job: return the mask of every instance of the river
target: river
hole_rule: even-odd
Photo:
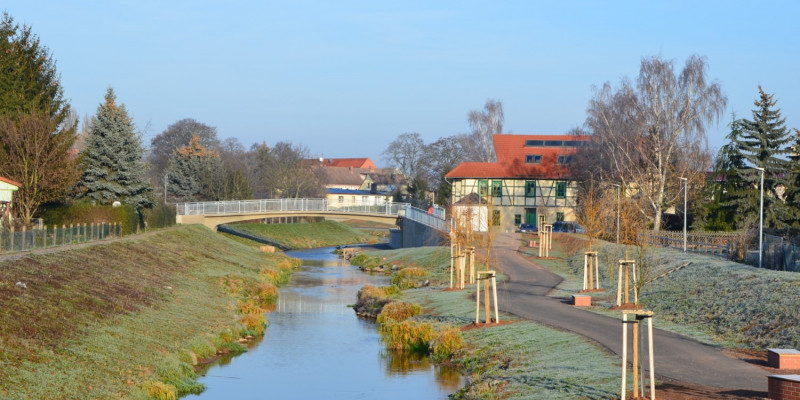
[[[348,305],[354,303],[357,291],[365,284],[383,285],[388,283],[388,277],[365,274],[332,254],[332,247],[288,252],[290,256],[303,259],[303,267],[294,273],[290,283],[280,289],[277,310],[266,315],[269,322],[264,338],[250,348],[248,352],[212,366],[200,380],[208,388],[200,395],[187,396],[188,399],[257,399],[441,399],[456,391],[462,384],[462,378],[452,369],[432,364],[427,358],[398,355],[386,350],[379,337],[374,322],[358,318]]]

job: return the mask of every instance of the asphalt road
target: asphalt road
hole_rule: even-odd
[[[568,304],[565,299],[546,296],[563,280],[558,276],[524,259],[517,250],[521,244],[519,234],[501,233],[495,240],[492,251],[503,271],[509,277],[508,281],[498,285],[498,302],[501,310],[514,315],[585,336],[619,356],[622,351],[622,335],[621,318],[612,318],[580,309]],[[755,392],[766,393],[768,372],[743,361],[729,357],[720,350],[680,335],[655,328],[654,333],[654,355],[656,376],[692,384],[726,389],[739,393]],[[658,326],[658,315],[654,315],[654,326]],[[646,362],[646,350],[641,361]],[[629,332],[628,340],[630,345],[631,337]]]

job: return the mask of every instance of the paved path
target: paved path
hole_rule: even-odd
[[[580,309],[565,303],[563,299],[548,297],[548,293],[562,281],[560,277],[524,259],[517,250],[521,244],[519,234],[500,233],[494,243],[493,252],[502,268],[503,273],[509,276],[508,281],[498,287],[499,304],[502,311],[554,327],[574,332],[595,341],[615,354],[621,354],[621,318],[612,318]],[[766,392],[767,386],[766,371],[740,360],[729,357],[718,349],[679,335],[654,328],[655,371],[657,376],[693,384],[749,392]],[[654,326],[658,325],[657,314],[654,318]]]

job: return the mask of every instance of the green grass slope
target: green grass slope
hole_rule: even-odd
[[[220,351],[241,351],[239,337],[259,334],[264,324],[262,309],[267,302],[274,301],[275,285],[286,281],[295,264],[282,254],[265,254],[247,246],[227,239],[201,226],[182,226],[117,241],[0,261],[0,399],[116,399],[171,398],[175,395],[200,392],[203,387],[196,382],[193,367],[199,358],[212,357]]]
[[[644,307],[655,312],[657,322],[662,321],[661,327],[694,337],[703,342],[730,347],[739,347],[755,349],[778,348],[800,348],[800,314],[797,303],[800,293],[800,273],[761,269],[711,256],[687,253],[675,249],[650,247],[641,254],[633,246],[629,250],[629,258],[647,261],[646,280],[650,281],[644,286],[641,301]],[[585,242],[562,235],[553,245],[559,250],[554,260],[534,260],[562,276],[565,280],[554,295],[563,297],[582,289]],[[624,257],[624,246],[601,241],[593,247],[600,253],[601,272],[601,286],[607,290],[603,295],[616,296],[618,260]],[[600,301],[600,308],[607,308],[612,303]],[[533,252],[538,249],[523,249],[523,252]]]
[[[248,223],[231,224],[230,227],[256,236],[269,239],[289,249],[301,249],[371,242],[376,242],[376,237],[335,221],[322,221],[324,222],[288,224],[270,224]]]

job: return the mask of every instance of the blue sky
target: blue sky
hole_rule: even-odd
[[[307,146],[314,157],[371,157],[382,166],[381,153],[398,134],[418,131],[426,141],[468,131],[467,111],[481,108],[489,97],[504,103],[506,132],[521,134],[560,134],[583,124],[593,85],[617,84],[622,76],[636,77],[642,57],[657,56],[674,60],[678,70],[692,53],[707,56],[710,78],[720,81],[729,105],[719,124],[708,129],[709,143],[714,150],[723,144],[732,113],[750,118],[759,83],[769,93],[774,93],[789,128],[800,128],[800,12],[800,1],[496,1],[215,1],[70,1],[4,0],[0,7],[21,23],[29,24],[54,55],[67,97],[81,117],[94,114],[107,88],[111,85],[143,133],[146,142],[177,120],[189,117],[218,128],[220,138],[237,137],[247,147],[256,142],[289,141]]]

